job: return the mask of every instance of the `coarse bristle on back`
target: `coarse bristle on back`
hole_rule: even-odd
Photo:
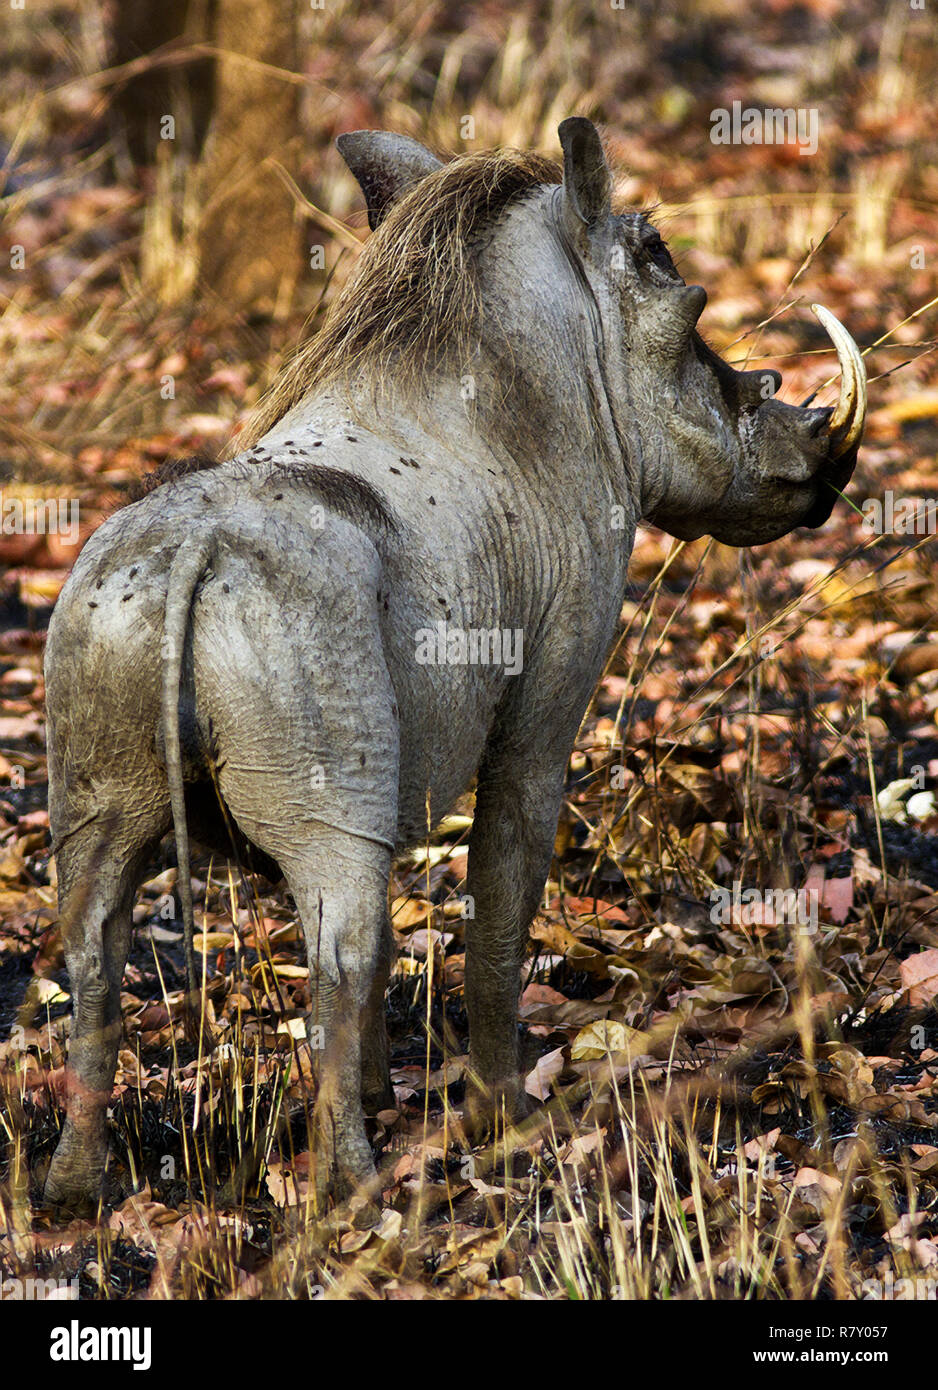
[[[397,203],[365,245],[355,271],[332,307],[321,330],[299,350],[278,377],[235,443],[238,451],[257,442],[310,390],[353,379],[374,386],[389,379],[402,386],[417,384],[430,369],[453,363],[479,330],[481,302],[475,269],[473,241],[514,201],[539,185],[561,182],[559,166],[544,157],[513,150],[462,155],[425,177]]]

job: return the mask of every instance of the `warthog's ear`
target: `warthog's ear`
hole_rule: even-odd
[[[587,118],[573,117],[563,121],[557,129],[564,155],[564,200],[574,219],[591,226],[610,214],[611,178],[599,136],[594,125]]]
[[[336,142],[340,153],[361,186],[366,201],[370,229],[375,230],[398,198],[418,181],[442,166],[441,161],[420,143],[406,136],[380,131],[355,131],[338,136]]]

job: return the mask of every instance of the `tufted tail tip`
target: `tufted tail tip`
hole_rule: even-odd
[[[201,993],[194,998],[190,995],[186,998],[183,1017],[185,1036],[188,1043],[194,1048],[205,1054],[213,1052],[219,1044],[216,1035],[203,1007]]]

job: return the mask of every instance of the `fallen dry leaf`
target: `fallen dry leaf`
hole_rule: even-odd
[[[900,978],[903,985],[908,991],[909,1003],[914,1007],[922,1007],[930,1002],[938,993],[938,948],[928,948],[917,955],[908,957],[900,963]]]

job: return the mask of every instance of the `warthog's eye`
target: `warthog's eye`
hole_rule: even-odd
[[[670,281],[676,274],[670,254],[665,243],[654,226],[638,214],[622,216],[621,222],[628,248],[639,268],[653,268],[664,273]]]
[[[650,229],[643,236],[640,251],[644,258],[650,261],[662,270],[671,271],[674,267],[667,248],[660,235]]]

